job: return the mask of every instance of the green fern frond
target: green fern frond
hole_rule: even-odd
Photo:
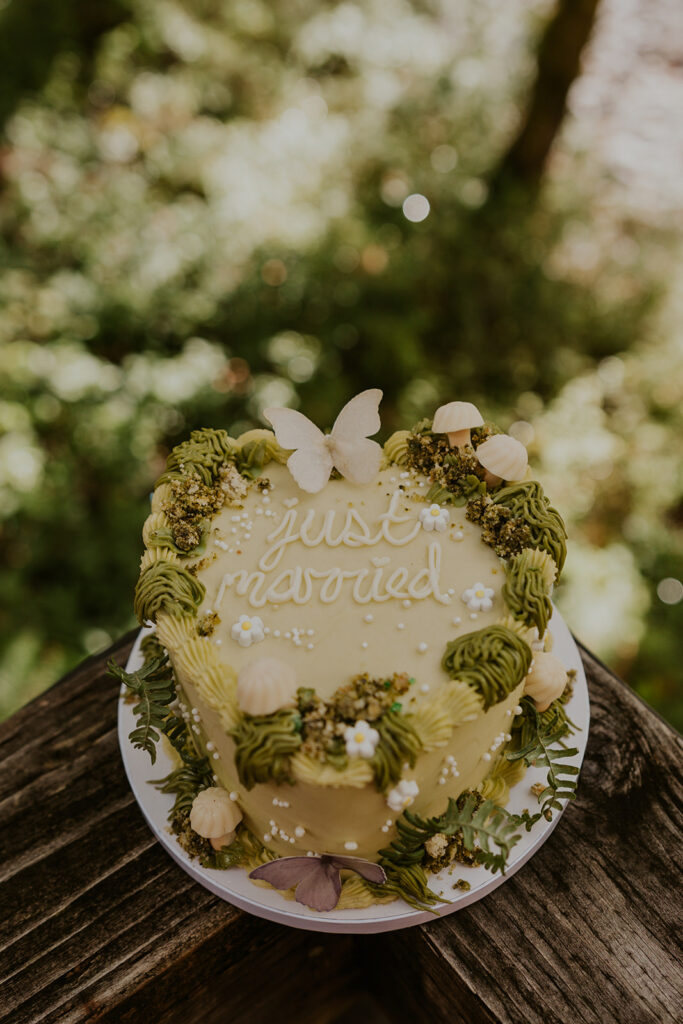
[[[154,764],[156,758],[156,747],[169,715],[168,705],[175,699],[176,693],[173,671],[166,654],[152,656],[138,671],[128,673],[112,659],[108,665],[108,673],[125,685],[137,699],[132,709],[137,721],[136,728],[128,735],[135,748],[146,750]]]
[[[438,897],[429,887],[426,871],[418,864],[403,866],[381,862],[386,874],[386,881],[380,885],[369,882],[365,883],[374,896],[380,899],[392,894],[402,899],[410,906],[417,910],[425,910],[435,913],[432,908],[437,904],[443,902],[450,902],[442,897]]]
[[[525,765],[548,768],[546,787],[539,796],[540,811],[533,815],[526,812],[517,818],[518,824],[524,824],[528,831],[542,816],[550,822],[553,811],[562,811],[562,800],[574,800],[579,769],[576,765],[563,763],[565,759],[576,756],[579,749],[568,747],[561,741],[576,728],[568,717],[561,701],[554,701],[546,712],[538,713],[530,699],[525,698],[522,702],[523,711],[517,729],[513,731],[513,740],[505,755],[509,761],[524,760]]]
[[[381,858],[380,863],[397,867],[409,867],[422,863],[426,855],[425,843],[436,834],[452,837],[459,833],[465,849],[475,854],[477,861],[494,873],[499,870],[503,873],[511,850],[520,837],[514,830],[519,826],[516,818],[489,800],[483,800],[480,794],[467,791],[457,799],[449,799],[447,809],[442,815],[425,819],[406,810],[396,823],[398,836],[389,847],[379,851]]]
[[[208,758],[197,758],[193,761],[184,760],[181,766],[171,772],[164,778],[157,780],[150,780],[154,786],[163,793],[175,795],[175,799],[170,815],[176,812],[185,810],[189,811],[198,792],[209,787],[214,784]]]

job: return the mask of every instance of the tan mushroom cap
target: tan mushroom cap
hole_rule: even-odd
[[[471,428],[482,426],[484,422],[481,414],[473,403],[460,401],[454,401],[439,407],[436,411],[433,419],[432,430],[436,433],[444,433],[448,435],[451,446],[462,446],[470,443],[470,432]]]
[[[476,448],[476,455],[479,462],[487,472],[487,477],[491,477],[492,482],[507,481],[518,481],[524,479],[528,466],[528,455],[525,446],[519,441],[509,435],[499,434],[492,436]]]
[[[223,788],[213,786],[200,791],[194,799],[190,812],[190,824],[193,830],[203,837],[208,839],[223,838],[233,832],[242,819],[242,813],[237,804]]]
[[[539,712],[545,711],[564,691],[567,681],[567,672],[563,664],[551,653],[534,651],[532,667],[525,681],[524,693],[532,698]]]

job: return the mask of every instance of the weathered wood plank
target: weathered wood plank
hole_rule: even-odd
[[[116,741],[116,683],[105,675],[105,656],[90,660],[0,728],[0,1024],[100,1021],[209,1024],[227,1019],[239,1024],[271,1020],[325,1022],[364,991],[371,992],[393,1020],[493,1022],[497,1024],[612,1021],[628,1024],[682,1020],[676,891],[681,814],[681,743],[672,731],[619,681],[585,653],[594,716],[578,797],[549,841],[521,872],[483,901],[451,917],[420,928],[371,938],[329,937],[282,928],[238,912],[191,881],[154,841],[128,788]],[[123,662],[132,640],[129,636],[108,651]]]

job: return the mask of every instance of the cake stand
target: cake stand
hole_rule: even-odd
[[[319,913],[285,897],[279,891],[254,885],[243,868],[222,870],[206,869],[188,857],[168,828],[168,814],[173,802],[173,795],[160,793],[149,781],[167,775],[175,767],[160,743],[157,749],[157,761],[153,766],[147,753],[132,747],[128,735],[135,725],[131,704],[119,699],[118,733],[123,762],[132,791],[151,830],[169,854],[192,878],[219,897],[248,912],[278,923],[313,931],[345,933],[378,933],[421,924],[455,912],[482,898],[504,883],[529,860],[548,838],[560,819],[560,812],[555,812],[551,822],[541,818],[529,833],[521,829],[521,838],[511,853],[505,875],[493,875],[481,866],[473,867],[456,864],[451,876],[445,871],[430,877],[430,887],[447,901],[436,905],[433,912],[414,910],[401,900],[384,905]],[[590,713],[586,679],[578,648],[565,622],[555,608],[551,622],[555,653],[567,668],[576,670],[574,690],[566,711],[578,730],[570,737],[570,746],[578,748],[577,756],[566,761],[580,768],[586,747]],[[545,783],[547,769],[529,768],[521,781],[511,789],[507,810],[518,814],[526,807],[533,811],[537,800],[530,792],[530,786],[537,782]],[[128,672],[142,665],[141,639],[152,629],[143,629],[137,638],[126,667]],[[453,886],[459,877],[471,885],[467,892]]]

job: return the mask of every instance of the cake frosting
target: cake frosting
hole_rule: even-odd
[[[154,672],[170,657],[174,685],[160,730],[194,772],[195,790],[176,792],[174,828],[187,849],[215,866],[244,865],[260,880],[296,892],[296,898],[319,910],[403,896],[419,905],[430,903],[424,872],[455,859],[485,864],[502,867],[514,824],[501,818],[508,787],[524,772],[523,742],[554,715],[563,725],[562,697],[568,674],[550,652],[550,595],[565,558],[563,523],[528,472],[524,447],[492,426],[468,403],[451,402],[416,428],[393,434],[383,447],[368,438],[381,427],[377,410],[381,392],[372,389],[349,402],[328,436],[293,410],[267,410],[275,431],[256,430],[234,439],[221,431],[199,431],[175,449],[154,492],[135,604],[141,622],[155,622]],[[298,858],[314,858],[296,885]],[[425,831],[424,843],[412,851],[414,829]]]

